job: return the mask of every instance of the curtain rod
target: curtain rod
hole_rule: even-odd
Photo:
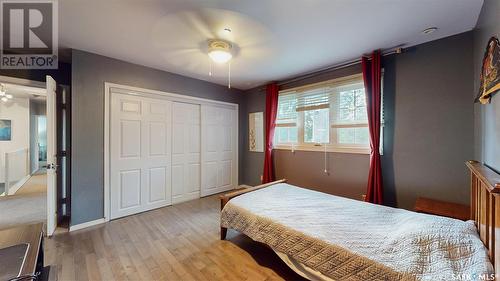
[[[326,73],[332,71],[345,68],[361,63],[361,59],[355,59],[341,63],[308,73],[302,75],[291,79],[282,81],[277,83],[278,86],[283,86],[295,82],[303,80]],[[382,56],[385,56],[395,54],[401,54],[406,50],[402,48],[396,48],[382,53]],[[266,89],[266,86],[262,86],[258,91],[262,91]]]

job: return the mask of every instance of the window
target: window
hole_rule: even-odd
[[[298,132],[297,117],[298,115],[296,110],[297,104],[297,99],[295,95],[291,94],[292,95],[280,95],[278,101],[278,108],[274,142],[282,144],[292,144],[298,142]]]
[[[361,74],[280,92],[274,142],[275,148],[284,149],[312,150],[360,153],[370,153],[368,122],[364,86]],[[381,129],[381,141],[383,132]]]

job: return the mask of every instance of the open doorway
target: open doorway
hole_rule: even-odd
[[[38,159],[36,160],[38,163],[38,172],[46,170],[47,162],[47,121],[46,116],[41,115],[43,116],[37,116],[37,146],[38,152],[36,155]]]
[[[40,142],[38,134],[38,117],[46,117],[46,93],[44,88],[34,87],[0,82],[0,101],[0,131],[4,132],[0,139],[0,179],[3,188],[0,192],[2,196],[0,203],[0,229],[21,224],[26,224],[46,220],[47,187],[46,173],[37,174],[39,167],[38,149],[35,149],[36,144]]]
[[[31,174],[40,174],[46,172],[47,162],[47,119],[45,113],[41,116],[38,111],[36,115],[31,115],[30,142],[31,151],[30,156],[31,156],[30,160]],[[42,108],[46,108],[46,103],[44,100],[43,103],[40,103]]]
[[[0,215],[0,229],[38,222],[44,222],[47,232],[50,236],[61,219],[57,217],[67,217],[66,211],[68,206],[60,206],[69,200],[67,190],[60,190],[63,180],[66,187],[66,181],[57,172],[65,147],[56,141],[63,138],[68,129],[58,128],[57,121],[61,116],[62,105],[58,107],[56,94],[67,95],[68,91],[55,92],[57,87],[54,80],[47,76],[48,84],[5,77],[0,77]],[[60,126],[67,125],[67,122],[60,122]]]

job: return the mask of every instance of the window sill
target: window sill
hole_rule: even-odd
[[[325,147],[322,145],[285,145],[281,144],[276,146],[275,144],[274,149],[281,150],[300,151],[325,152]],[[363,154],[369,155],[371,152],[371,148],[355,147],[339,147],[327,146],[326,148],[326,152],[340,153]]]

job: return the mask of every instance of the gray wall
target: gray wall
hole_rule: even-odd
[[[397,205],[404,208],[412,208],[416,197],[423,196],[455,202],[468,203],[467,174],[463,163],[473,156],[473,108],[470,94],[473,88],[472,75],[472,34],[469,32],[414,47],[407,53],[395,56],[384,57],[383,66],[385,70],[384,87],[384,102],[385,118],[383,167],[386,202],[391,205]],[[323,173],[323,154],[316,152],[295,152],[275,150],[274,154],[277,178],[285,177],[293,184],[358,199],[365,193],[369,166],[369,156],[360,154],[328,153],[329,174]],[[244,183],[253,185],[258,183],[262,171],[263,153],[248,152],[247,136],[245,137],[244,162],[241,170],[245,170]],[[265,105],[265,92],[254,89],[246,93],[247,112],[264,111]],[[353,67],[332,72],[287,86],[291,87],[361,72],[359,65]]]
[[[454,202],[469,203],[468,173],[463,162],[473,157],[473,105],[470,93],[473,89],[472,40],[472,33],[469,32],[418,46],[407,53],[394,57],[393,71],[388,64],[386,71],[395,75],[394,108],[392,122],[394,127],[392,153],[392,167],[390,167],[390,159],[384,159],[386,185],[394,189],[398,205],[406,208],[411,207],[418,196],[422,196]]]
[[[243,152],[241,156],[243,162],[239,169],[243,174],[241,178],[242,183],[250,185],[256,185],[260,184],[260,180],[263,170],[264,153],[258,152],[253,152],[249,151],[249,143],[248,132],[249,118],[248,114],[254,112],[265,112],[265,90],[256,88],[245,92],[244,97],[244,102],[246,107],[244,115],[240,121],[240,134],[244,134],[243,146],[242,150]]]
[[[475,132],[475,158],[482,161],[497,171],[500,171],[500,94],[497,93],[492,99],[490,104],[484,105],[476,104],[474,108]],[[493,36],[500,37],[500,1],[496,0],[485,0],[481,11],[474,35],[474,86],[473,97],[477,95],[479,87],[479,77],[483,58],[487,42]]]
[[[73,49],[72,56],[72,196],[72,212],[71,225],[74,225],[98,219],[103,217],[103,166],[104,150],[104,82],[109,82],[199,97],[240,104],[240,112],[242,117],[245,112],[245,108],[242,104],[242,91],[225,87],[206,82],[129,63]],[[243,134],[240,134],[240,149],[243,139]]]

